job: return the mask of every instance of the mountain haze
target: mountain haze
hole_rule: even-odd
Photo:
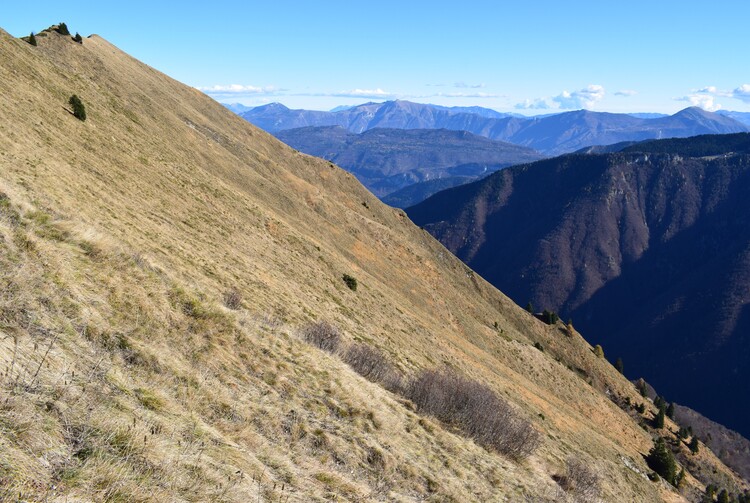
[[[504,142],[491,140],[465,132],[442,129],[371,129],[359,134],[351,133],[338,126],[301,128],[277,132],[275,136],[285,143],[302,152],[332,161],[352,173],[377,196],[381,197],[416,183],[442,178],[463,177],[468,181],[510,165],[539,160],[542,156],[533,150]]]
[[[411,219],[424,227],[485,278],[523,305],[530,301],[539,309],[557,310],[565,319],[572,317],[577,328],[602,345],[612,358],[622,356],[631,377],[643,376],[668,398],[685,404],[744,435],[750,435],[750,418],[747,362],[750,355],[748,315],[749,303],[750,205],[745,195],[750,189],[750,134],[738,134],[643,142],[611,154],[570,155],[505,170],[473,184],[445,191],[408,210]]]
[[[355,134],[374,128],[464,130],[480,136],[528,147],[548,155],[555,155],[575,151],[588,146],[674,137],[684,137],[703,134],[747,132],[750,127],[731,117],[705,111],[697,107],[690,107],[670,116],[638,116],[582,110],[535,117],[512,116],[508,114],[501,117],[472,113],[460,108],[456,110],[398,100],[381,103],[368,103],[335,113],[300,110],[291,110],[278,103],[258,107],[241,114],[247,120],[267,131],[274,133],[287,129],[311,126],[340,126]]]
[[[399,210],[384,205],[348,173],[326,161],[296,152],[207,97],[138,61],[95,34],[79,44],[51,29],[37,34],[35,47],[0,30],[0,455],[0,499],[30,501],[536,501],[581,501],[576,488],[563,484],[572,459],[598,478],[593,497],[605,501],[698,501],[709,482],[736,493],[749,487],[703,446],[695,457],[672,433],[678,427],[668,419],[664,430],[651,428],[656,409],[573,329],[542,323],[474,273]],[[486,386],[508,403],[513,416],[539,432],[540,444],[528,457],[517,459],[480,446],[454,427],[422,412],[415,403],[366,379],[334,355],[305,342],[300,333],[321,320],[339,328],[343,346],[357,344],[379,351],[406,380],[424,369],[449,369]],[[679,490],[666,483],[649,481],[645,457],[657,436],[667,436],[687,474]],[[75,119],[67,103],[73,93],[86,105],[87,121]],[[626,403],[645,405],[642,414]]]

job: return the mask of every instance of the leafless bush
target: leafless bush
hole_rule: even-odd
[[[499,397],[488,387],[452,372],[429,370],[424,370],[406,386],[405,396],[414,402],[419,411],[432,415],[442,421],[458,428],[485,448],[492,449],[517,460],[527,457],[537,448],[540,442],[539,434],[528,421],[523,418],[505,401]]]
[[[594,501],[598,498],[600,490],[600,478],[598,474],[578,458],[571,457],[566,460],[566,473],[555,478],[558,483],[566,492],[575,494],[579,501],[587,502]]]
[[[236,310],[240,308],[243,300],[242,295],[236,288],[232,288],[224,293],[223,298],[224,305],[229,309]]]
[[[341,335],[338,329],[326,321],[321,321],[309,325],[302,330],[301,335],[303,339],[310,344],[330,353],[334,353],[339,349],[341,342]]]
[[[353,343],[346,351],[342,357],[345,363],[352,367],[355,371],[370,381],[378,383],[387,389],[396,392],[402,388],[402,380],[401,375],[382,352],[366,344],[360,343]]]

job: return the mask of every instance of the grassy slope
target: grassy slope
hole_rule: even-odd
[[[635,397],[632,387],[578,337],[568,338],[535,320],[475,275],[397,210],[382,205],[343,170],[289,149],[205,96],[141,64],[95,35],[80,45],[54,33],[39,37],[35,48],[0,31],[0,190],[9,197],[1,204],[2,292],[0,299],[0,480],[6,496],[124,500],[290,500],[477,500],[559,498],[552,476],[570,454],[587,461],[603,476],[603,498],[612,501],[680,501],[679,495],[626,467],[624,460],[642,472],[651,437],[598,390]],[[520,465],[486,451],[417,414],[395,396],[360,378],[341,362],[298,341],[296,330],[313,319],[328,319],[343,329],[349,339],[366,341],[386,351],[404,372],[447,364],[485,382],[507,398],[545,435],[542,448]],[[88,120],[80,123],[66,110],[68,97],[76,92],[87,106]],[[233,312],[221,306],[222,293],[233,287],[243,293],[243,308]],[[358,278],[360,289],[351,293],[340,279],[345,272]],[[566,362],[586,370],[592,385],[566,368]],[[538,342],[551,349],[540,353],[531,343]],[[691,479],[688,494],[700,485]]]

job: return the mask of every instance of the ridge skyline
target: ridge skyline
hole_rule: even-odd
[[[482,2],[460,9],[438,3],[427,7],[384,0],[376,9],[334,1],[323,6],[286,4],[250,5],[224,1],[207,10],[188,0],[181,9],[142,1],[102,6],[86,0],[73,7],[64,3],[41,0],[31,9],[20,4],[7,5],[3,21],[8,32],[18,37],[65,20],[75,33],[99,33],[136,58],[216,98],[253,105],[282,100],[291,108],[328,109],[365,100],[402,99],[433,102],[440,105],[482,106],[506,112],[527,114],[583,108],[613,112],[651,111],[671,114],[689,104],[713,111],[723,109],[750,112],[750,81],[742,68],[745,26],[742,21],[750,15],[750,5],[717,6],[711,23],[701,9],[689,9],[671,0],[655,4],[639,0],[629,3],[627,9],[580,0],[563,4],[543,1],[509,6]]]

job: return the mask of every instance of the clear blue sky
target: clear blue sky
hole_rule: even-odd
[[[692,104],[711,109],[750,111],[750,64],[748,30],[750,3],[746,0],[703,2],[662,0],[598,1],[479,1],[469,2],[386,0],[372,3],[340,0],[175,2],[159,1],[6,1],[0,10],[0,27],[18,37],[61,21],[84,36],[96,33],[137,58],[187,84],[202,89],[219,100],[254,105],[277,101],[294,108],[329,109],[335,106],[397,98],[448,105],[473,105],[530,114],[581,108],[617,112],[674,112]]]

